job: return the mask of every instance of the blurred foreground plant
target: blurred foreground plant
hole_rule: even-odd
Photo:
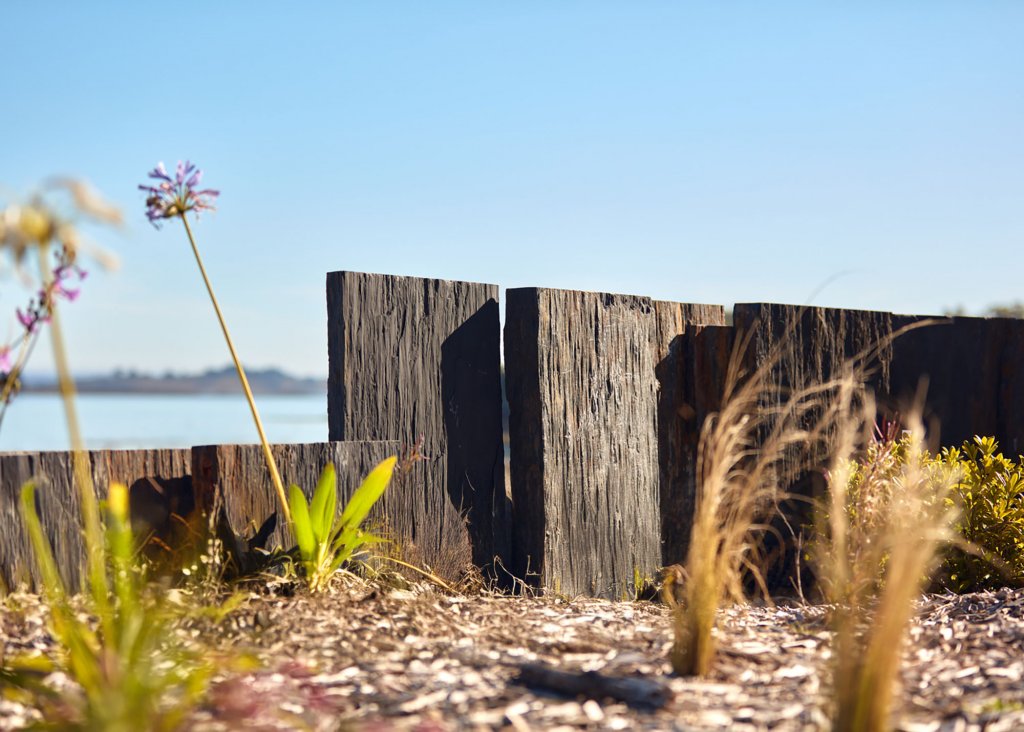
[[[390,481],[397,461],[397,457],[389,457],[370,472],[348,502],[340,516],[336,516],[337,500],[337,481],[334,465],[329,463],[322,471],[310,505],[300,488],[293,484],[290,489],[291,508],[300,559],[309,589],[315,592],[325,589],[331,577],[357,552],[366,545],[377,543],[382,540],[364,531],[360,528],[372,508],[381,497]]]
[[[121,224],[120,211],[105,202],[85,181],[59,178],[52,180],[26,203],[10,203],[0,210],[0,246],[10,254],[14,270],[25,279],[31,281],[25,269],[26,260],[34,256],[41,278],[35,296],[30,299],[26,308],[15,310],[19,329],[14,337],[0,344],[0,425],[10,404],[21,388],[21,377],[45,324],[53,322],[58,299],[74,301],[80,292],[72,283],[83,280],[88,273],[77,264],[80,250],[86,249],[103,265],[110,265],[114,260],[100,250],[87,245],[78,230],[77,219],[82,218],[105,224]],[[60,193],[66,194],[71,202],[60,201]]]
[[[170,626],[171,614],[146,587],[145,579],[135,562],[134,547],[128,514],[128,489],[116,482],[109,487],[102,546],[98,548],[105,560],[87,596],[89,611],[95,614],[95,625],[76,611],[63,584],[36,510],[35,485],[30,482],[23,487],[21,497],[23,516],[35,554],[49,611],[52,631],[59,648],[54,669],[39,658],[16,660],[7,671],[10,682],[36,695],[48,722],[62,728],[72,727],[91,730],[161,730],[179,727],[185,715],[203,696],[213,667],[185,649],[177,640]],[[66,698],[47,688],[36,680],[40,671],[61,670],[81,687],[81,697]]]
[[[193,164],[188,161],[179,161],[173,178],[167,171],[161,161],[148,175],[152,183],[139,185],[139,189],[147,193],[146,204],[146,216],[157,229],[163,220],[177,218],[181,220],[238,375],[251,412],[281,509],[290,531],[294,534],[294,527],[288,498],[267,438],[245,371],[236,351],[231,336],[210,282],[187,217],[188,212],[214,211],[214,199],[219,196],[219,191],[212,189],[198,189],[203,173]]]
[[[924,430],[916,420],[911,430],[898,437],[893,430],[884,430],[868,440],[875,415],[866,412],[861,419],[851,418],[842,430],[829,474],[828,497],[818,512],[818,528],[812,552],[821,592],[834,607],[832,618],[834,637],[831,657],[833,666],[832,729],[838,732],[889,730],[899,668],[907,627],[914,613],[914,604],[940,561],[942,543],[954,541],[957,512],[949,493],[958,480],[959,468],[929,458],[919,439]],[[850,457],[869,443],[861,462]]]
[[[114,730],[174,728],[204,689],[211,668],[180,650],[168,628],[166,612],[148,593],[134,561],[134,549],[128,515],[128,492],[124,485],[111,484],[104,521],[78,424],[73,382],[61,331],[58,298],[73,299],[73,292],[64,284],[73,268],[82,242],[73,224],[37,199],[27,207],[5,209],[0,239],[12,252],[17,269],[33,248],[43,281],[39,296],[19,318],[27,333],[37,334],[41,323],[49,322],[55,362],[72,451],[74,482],[82,515],[86,571],[84,608],[89,616],[83,616],[65,588],[37,514],[34,482],[24,485],[21,498],[22,515],[33,548],[57,648],[56,667],[80,686],[82,696],[60,697],[40,680],[48,665],[42,658],[3,660],[2,676],[7,685],[19,687],[42,702],[45,722],[51,727]],[[70,192],[77,208],[104,222],[118,222],[120,216],[83,184],[72,181],[55,182]],[[56,266],[50,266],[53,247],[57,248]]]

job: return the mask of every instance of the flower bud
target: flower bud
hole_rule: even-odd
[[[128,489],[124,484],[115,482],[110,484],[108,491],[108,498],[107,502],[110,513],[118,520],[122,522],[126,522],[128,518]]]
[[[17,226],[24,239],[40,244],[48,241],[52,234],[52,223],[45,212],[34,206],[26,206],[19,209],[17,219]]]

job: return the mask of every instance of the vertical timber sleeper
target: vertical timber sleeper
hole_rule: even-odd
[[[454,578],[470,561],[490,573],[497,559],[505,565],[509,549],[508,500],[505,489],[500,376],[500,330],[497,285],[351,272],[333,272],[327,274],[328,342],[329,363],[328,396],[329,439],[334,440],[391,440],[410,446],[423,436],[422,452],[430,459],[421,472],[423,480],[390,493],[388,516],[405,527],[401,541],[415,546],[417,558],[443,576]]]
[[[656,422],[657,388],[651,343],[656,326],[652,301],[645,297],[534,288],[508,289],[505,334],[506,376],[510,410],[511,471],[514,506],[514,567],[533,584],[567,595],[584,594],[619,599],[632,594],[635,572],[649,576],[660,564],[659,472]]]

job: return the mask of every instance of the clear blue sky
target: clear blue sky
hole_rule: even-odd
[[[222,193],[218,212],[200,220],[196,233],[243,358],[253,365],[279,365],[300,374],[326,374],[325,272],[345,269],[493,282],[505,287],[533,285],[647,294],[664,299],[728,304],[739,301],[805,302],[829,278],[814,304],[926,313],[960,305],[971,311],[1024,297],[1024,2],[529,2],[165,3],[4,1],[0,184],[24,192],[54,172],[85,177],[123,208],[130,223],[122,234],[103,234],[102,243],[121,257],[121,270],[89,279],[80,300],[67,309],[72,363],[79,371],[193,369],[224,364],[228,359],[183,235],[173,225],[157,232],[146,223],[138,184],[155,162],[192,158]],[[0,307],[14,329],[13,308],[26,297],[16,279],[0,280]],[[45,347],[32,368],[50,368]]]

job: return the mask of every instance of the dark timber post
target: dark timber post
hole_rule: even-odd
[[[655,301],[654,362],[658,385],[658,407],[657,411],[661,524],[662,564],[682,563],[685,559],[695,505],[697,452],[701,427],[707,413],[703,385],[696,381],[698,360],[691,341],[709,326],[725,327],[725,312],[722,306]]]
[[[1024,321],[967,317],[936,319],[936,324],[911,330],[894,342],[893,389],[890,401],[893,408],[908,412],[920,387],[924,386],[925,398],[922,415],[931,447],[958,445],[976,435],[996,436],[1002,449],[1012,452],[1016,439],[1024,437],[1003,418],[1007,406],[1011,412],[1020,412],[1019,402],[1003,405],[1001,396],[1013,382],[1014,375],[1004,370],[1007,363],[1004,354],[1011,333],[1010,324],[1020,324]],[[895,316],[896,324],[902,327],[925,319],[918,316]]]
[[[621,598],[631,592],[635,571],[649,575],[661,564],[656,382],[652,346],[656,326],[652,301],[643,297],[531,288],[508,290],[505,333],[506,379],[510,409],[511,475],[515,509],[514,546],[516,572],[535,584],[563,593]]]
[[[464,560],[490,571],[496,558],[507,560],[509,545],[501,414],[498,290],[496,285],[335,271],[327,276],[329,378],[328,383],[329,439],[334,440],[394,440],[410,446],[423,435],[423,453],[432,459],[423,471],[424,483],[390,499],[403,503],[392,508],[406,518],[408,534],[402,540],[415,543],[425,562],[433,568],[456,561],[453,551],[466,546]]]
[[[756,303],[735,305],[734,318],[737,338],[749,339],[747,352],[748,374],[762,368],[767,369],[760,406],[767,414],[779,414],[794,392],[842,378],[846,362],[872,354],[867,363],[871,367],[869,387],[878,395],[888,395],[894,366],[893,343],[894,317],[886,312]],[[833,451],[829,443],[837,432],[833,424],[825,434],[825,442],[793,446],[785,453],[779,466],[781,496],[790,496],[781,501],[778,515],[771,523],[775,530],[765,536],[765,552],[772,560],[772,566],[766,568],[766,579],[771,589],[790,591],[798,565],[799,543],[796,539],[813,520],[810,498],[820,495],[824,489],[824,475]],[[816,410],[805,416],[804,428],[820,417],[820,412]],[[766,424],[759,439],[764,439],[773,425]]]

